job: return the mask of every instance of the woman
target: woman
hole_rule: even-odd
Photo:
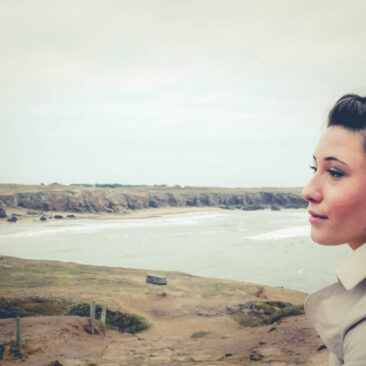
[[[312,294],[306,299],[305,308],[308,317],[330,351],[329,366],[366,366],[366,244],[366,185],[366,98],[350,94],[339,99],[329,114],[327,129],[322,136],[314,154],[314,175],[303,191],[303,196],[309,203],[309,209],[312,239],[319,244],[330,245],[348,244],[352,251],[336,270],[338,282]]]

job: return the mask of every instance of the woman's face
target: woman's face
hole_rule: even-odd
[[[314,156],[314,175],[304,189],[302,195],[309,203],[309,208],[311,228],[311,237],[316,243],[327,245],[334,245],[348,243],[353,250],[366,242],[366,154],[363,149],[364,138],[360,133],[352,132],[338,126],[330,126],[323,134],[316,149]]]

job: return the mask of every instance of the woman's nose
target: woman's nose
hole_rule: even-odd
[[[322,194],[320,185],[318,180],[315,175],[307,184],[302,191],[302,196],[306,201],[310,202],[314,202],[318,203],[321,202],[322,198]]]

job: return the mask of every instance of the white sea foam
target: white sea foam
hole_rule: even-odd
[[[214,219],[218,217],[224,216],[225,215],[217,212],[211,212],[205,211],[207,212],[193,213],[189,213],[172,215],[162,216],[159,220],[165,223],[181,225],[194,224],[198,224],[200,221],[210,219]]]
[[[248,236],[247,239],[254,240],[278,240],[288,238],[298,237],[305,236],[309,236],[310,234],[310,227],[311,226],[308,225],[304,226],[299,226],[283,229],[272,231],[258,235]]]
[[[175,215],[168,215],[155,218],[148,218],[125,220],[126,219],[110,222],[105,221],[101,223],[99,222],[77,224],[58,226],[48,226],[38,230],[21,231],[16,233],[2,235],[0,238],[27,238],[50,235],[67,233],[78,234],[89,234],[103,231],[118,230],[130,228],[159,227],[175,225],[180,225],[184,226],[191,225],[198,225],[202,220],[213,219],[223,214],[211,212],[203,212],[201,213],[190,213]]]
[[[298,212],[293,212],[288,214],[291,216],[296,216],[305,218],[310,216],[309,215],[307,211],[302,211]]]

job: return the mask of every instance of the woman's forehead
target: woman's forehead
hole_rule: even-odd
[[[334,157],[347,163],[351,160],[366,159],[366,155],[363,148],[364,142],[364,137],[358,132],[353,132],[339,126],[332,126],[327,128],[323,134],[315,151],[314,156],[317,161],[320,159],[326,159],[329,157]]]

